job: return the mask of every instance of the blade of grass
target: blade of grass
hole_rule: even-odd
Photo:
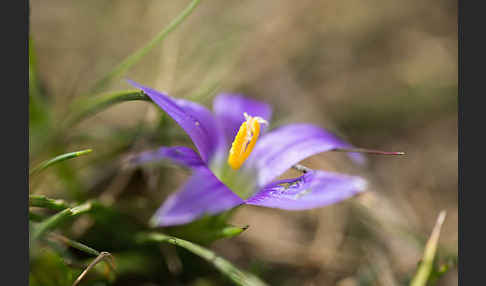
[[[84,150],[73,152],[68,153],[57,156],[49,160],[47,160],[41,163],[33,169],[31,170],[29,174],[30,176],[43,170],[54,164],[56,164],[63,161],[81,156],[89,153],[93,151],[91,149],[87,149],[85,150]]]
[[[32,234],[32,238],[34,241],[40,238],[48,231],[54,228],[67,219],[72,214],[71,209],[66,209],[54,215],[39,223],[39,224],[34,230]]]
[[[62,130],[69,128],[75,125],[88,117],[96,114],[116,104],[129,101],[145,101],[152,102],[151,99],[139,90],[123,90],[125,91],[120,91],[104,93],[97,95],[92,98],[82,99],[73,103],[70,108],[72,114],[66,122],[65,126]],[[218,83],[214,83],[192,96],[191,97],[192,100],[197,100],[202,97],[212,93],[218,88]]]
[[[29,112],[29,155],[34,156],[41,150],[44,143],[50,137],[45,135],[51,130],[51,113],[49,109],[49,104],[47,95],[44,90],[38,77],[37,61],[36,59],[34,43],[32,37],[29,36],[28,50],[29,62],[29,106],[28,104]]]
[[[61,211],[65,209],[70,207],[70,205],[64,201],[59,199],[51,199],[43,195],[30,195],[29,198],[29,206],[32,207],[38,207],[45,208],[58,211]]]
[[[71,127],[81,121],[87,117],[95,114],[115,104],[127,101],[133,101],[138,100],[147,101],[151,101],[149,97],[144,94],[139,90],[124,90],[126,91],[121,91],[105,93],[95,97],[86,99],[82,101],[78,101],[71,105],[72,112],[74,115],[67,121],[66,126],[67,128]]]
[[[55,228],[68,219],[91,211],[93,206],[91,202],[90,202],[71,208],[67,208],[39,223],[37,227],[33,231],[32,236],[32,240],[37,240],[41,238],[44,234],[51,230]]]
[[[90,254],[94,256],[105,256],[110,255],[108,256],[112,259],[108,260],[105,260],[112,271],[116,271],[114,260],[113,256],[108,252],[100,252],[86,245],[68,238],[62,235],[61,235],[54,233],[50,233],[49,237],[57,240],[69,246],[77,249],[86,253]]]
[[[230,238],[236,236],[240,234],[247,229],[248,229],[249,226],[247,225],[243,227],[239,227],[230,225],[228,225],[218,231],[215,235],[216,235],[215,239],[226,238]]]
[[[28,43],[29,69],[29,95],[37,95],[38,93],[37,77],[36,70],[36,57],[34,49],[34,45],[32,37],[29,35]]]
[[[236,284],[248,286],[255,285],[267,285],[261,280],[252,274],[240,270],[223,258],[218,256],[213,252],[205,248],[185,240],[170,236],[159,233],[142,233],[137,236],[137,240],[141,243],[147,242],[158,243],[169,243],[183,248],[199,256],[215,266],[218,270]]]
[[[34,41],[30,35],[29,34],[28,45],[29,67],[29,96],[30,96],[37,100],[42,94],[42,90],[37,74],[37,59],[35,51]],[[42,115],[47,116],[48,116],[47,111],[43,109],[44,114]],[[39,104],[42,103],[41,101]]]
[[[422,261],[415,275],[410,284],[410,286],[424,286],[426,285],[430,275],[433,268],[433,263],[440,235],[440,231],[446,216],[446,212],[444,210],[440,212],[433,230],[430,237],[425,246],[425,249]]]
[[[30,211],[29,212],[29,221],[38,222],[39,222],[45,219],[45,217],[41,215],[34,213]]]
[[[69,246],[77,249],[86,253],[96,256],[100,255],[100,252],[94,249],[79,242],[70,239],[62,235],[57,234],[53,233],[49,233],[49,237],[59,241]]]
[[[107,74],[95,83],[91,89],[90,93],[94,93],[98,91],[115,78],[121,75],[128,69],[135,64],[144,56],[154,48],[158,44],[161,42],[193,12],[196,7],[197,7],[201,0],[193,0],[187,7],[160,32],[148,43],[143,47],[138,50],[126,58],[117,66]]]

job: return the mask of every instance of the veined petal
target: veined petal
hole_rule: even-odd
[[[337,148],[348,148],[352,146],[329,132],[321,128],[311,124],[291,124],[279,128],[264,135],[257,143],[252,153],[245,164],[245,168],[256,168],[258,175],[258,185],[262,186],[268,183],[273,179],[277,177],[294,165],[310,156]],[[353,153],[353,158],[364,160],[361,154]]]
[[[209,110],[203,106],[191,101],[180,99],[176,99],[150,88],[141,85],[130,80],[129,83],[140,89],[180,125],[191,138],[198,150],[204,162],[208,162],[215,151],[221,142],[222,135],[220,131],[217,127],[215,119]]]
[[[193,168],[205,165],[200,156],[192,149],[188,147],[182,146],[176,146],[174,147],[161,147],[155,150],[145,151],[130,158],[128,162],[131,165],[137,165],[167,160],[173,163],[187,167]]]
[[[359,177],[335,173],[319,171],[313,171],[294,179],[289,179],[277,181],[269,184],[260,191],[245,201],[246,204],[291,210],[302,210],[320,207],[339,202],[365,190],[366,186],[366,181]]]
[[[254,117],[256,116],[260,117],[269,122],[271,118],[272,112],[271,106],[263,102],[248,98],[238,94],[227,94],[223,93],[216,96],[213,102],[213,111],[219,122],[223,127],[227,142],[232,142],[236,135],[241,125],[245,120],[244,114],[245,112],[249,115]]]
[[[235,194],[216,178],[210,170],[205,166],[195,168],[192,176],[180,190],[171,195],[167,199],[155,214],[153,220],[157,226],[168,226],[188,223],[201,217],[206,214],[215,214],[235,207],[243,203],[243,200]]]

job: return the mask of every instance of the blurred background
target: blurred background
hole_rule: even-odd
[[[213,96],[220,92],[237,92],[272,104],[274,108],[273,127],[292,122],[312,122],[331,130],[358,147],[391,151],[404,151],[407,155],[394,157],[369,155],[367,167],[354,166],[343,153],[322,153],[301,163],[312,168],[362,175],[371,182],[368,192],[338,204],[308,211],[294,212],[247,206],[238,209],[229,221],[233,225],[249,225],[249,229],[237,237],[217,241],[207,246],[242,269],[253,272],[271,285],[407,285],[414,274],[440,210],[448,211],[439,242],[438,258],[441,262],[457,259],[458,226],[457,49],[457,2],[447,0],[417,1],[378,0],[288,1],[219,1],[203,1],[188,19],[122,77],[114,82],[103,91],[132,90],[123,78],[129,78],[175,96],[198,101],[210,108]],[[117,262],[119,273],[114,281],[104,282],[94,274],[80,285],[225,285],[229,283],[212,267],[199,258],[172,246],[163,246],[146,255],[129,247],[123,236],[145,225],[158,207],[190,174],[186,171],[168,166],[145,166],[132,170],[124,170],[121,162],[127,155],[164,145],[191,144],[181,129],[152,104],[141,101],[121,103],[79,122],[54,141],[50,139],[89,87],[126,57],[149,41],[183,10],[190,1],[171,1],[87,0],[83,1],[33,0],[30,4],[30,47],[35,54],[39,99],[30,103],[30,166],[63,152],[92,148],[92,154],[65,163],[30,180],[30,192],[73,201],[96,199],[116,211],[116,219],[84,216],[63,227],[63,233],[96,249],[112,252]],[[439,278],[436,285],[457,285],[457,269],[453,268]],[[47,264],[31,262],[31,276],[57,272]],[[83,260],[83,253],[70,253],[68,261]],[[289,171],[284,177],[296,176],[296,171]]]

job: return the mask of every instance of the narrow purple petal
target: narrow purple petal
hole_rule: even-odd
[[[245,121],[244,112],[251,116],[258,116],[268,121],[271,119],[272,111],[271,106],[263,102],[248,98],[238,94],[226,94],[222,93],[215,97],[213,103],[213,110],[219,122],[223,128],[228,142],[232,142],[236,135],[241,124]]]
[[[173,163],[187,167],[192,168],[206,165],[205,164],[200,157],[193,149],[183,146],[176,146],[174,147],[161,147],[155,150],[146,151],[136,155],[130,158],[128,162],[131,165],[140,165],[140,164],[156,162],[167,160]]]
[[[366,181],[359,177],[320,171],[313,171],[294,179],[288,179],[274,182],[266,186],[260,191],[248,199],[245,203],[247,204],[289,210],[302,210],[315,208],[337,203],[354,195],[365,190],[366,186]]]
[[[279,128],[264,135],[257,143],[252,153],[245,164],[243,168],[256,168],[258,171],[258,182],[259,186],[263,186],[280,175],[294,165],[310,156],[337,148],[346,148],[352,146],[329,132],[321,128],[311,124],[291,124]],[[354,158],[363,159],[362,155],[355,153]]]
[[[155,214],[154,219],[157,226],[168,226],[188,223],[201,217],[206,214],[215,214],[230,209],[243,203],[243,200],[235,194],[216,178],[210,170],[206,166],[195,168],[192,176],[180,190],[171,195],[167,199]]]
[[[215,118],[208,109],[194,102],[181,99],[176,99],[150,88],[141,85],[130,80],[129,83],[140,89],[180,125],[191,138],[198,150],[204,162],[208,162],[215,151],[219,146],[222,134],[217,127]]]

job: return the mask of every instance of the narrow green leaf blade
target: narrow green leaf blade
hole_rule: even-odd
[[[215,215],[208,215],[201,218],[188,224],[170,227],[166,230],[167,235],[171,235],[183,239],[188,240],[203,246],[206,246],[215,241],[220,239],[229,238],[239,235],[249,227],[247,226],[239,227],[226,223],[230,216],[234,213],[234,209]],[[152,223],[152,227],[157,227],[156,223]]]
[[[425,286],[433,269],[433,263],[440,235],[440,231],[446,216],[446,211],[441,211],[437,219],[436,223],[429,239],[426,244],[422,261],[415,275],[410,284],[410,286]]]
[[[44,90],[38,77],[38,72],[34,44],[32,37],[29,37],[28,47],[29,65],[29,144],[29,150],[30,154],[35,154],[42,148],[39,146],[44,146],[44,143],[48,138],[47,134],[52,126],[48,100]]]
[[[43,195],[30,195],[29,198],[29,206],[32,207],[38,207],[45,208],[53,210],[60,211],[70,207],[69,204],[62,200],[49,198]]]
[[[39,96],[40,92],[40,87],[38,82],[37,73],[37,63],[33,40],[31,36],[29,36],[28,45],[29,45],[28,49],[29,63],[29,95],[35,97]]]
[[[32,175],[41,171],[49,167],[50,166],[69,159],[76,158],[78,157],[89,153],[92,152],[92,149],[87,149],[85,150],[77,151],[64,154],[55,157],[49,160],[47,160],[41,163],[33,169],[30,171],[30,175]]]
[[[116,104],[128,101],[135,101],[139,100],[146,101],[151,101],[149,97],[144,94],[139,90],[126,90],[122,91],[112,92],[101,94],[92,98],[89,98],[78,101],[71,105],[72,114],[71,118],[67,122],[66,127],[70,127],[76,124],[86,118],[93,115],[98,113]]]
[[[67,208],[61,211],[39,223],[33,231],[32,236],[32,240],[37,240],[47,233],[49,231],[56,228],[62,223],[69,219],[69,218],[77,216],[91,211],[93,208],[93,204],[89,202],[72,208]]]
[[[197,7],[201,0],[193,0],[187,7],[160,32],[147,44],[126,58],[117,66],[107,74],[94,84],[93,88],[91,89],[91,93],[97,92],[107,84],[113,80],[113,79],[118,77],[135,64],[148,53],[158,44],[161,42],[193,12],[196,7]]]
[[[39,222],[45,219],[44,216],[37,214],[33,212],[29,211],[29,221],[35,222]]]
[[[51,237],[69,246],[94,256],[99,256],[100,252],[86,245],[76,241],[68,238],[64,236],[53,233],[51,233],[50,236]]]
[[[240,270],[234,266],[228,261],[223,258],[218,256],[210,250],[202,247],[191,242],[171,236],[159,233],[144,233],[137,237],[139,242],[169,243],[183,248],[199,256],[212,264],[223,274],[236,284],[238,285],[253,286],[267,285],[265,283],[253,274]]]
[[[43,236],[46,232],[52,229],[53,229],[66,220],[72,214],[71,209],[66,209],[54,215],[39,223],[39,224],[34,230],[32,234],[32,240],[36,241],[37,240]]]
[[[216,238],[214,239],[226,238],[230,238],[236,236],[240,234],[247,229],[248,229],[249,226],[239,227],[231,225],[227,225],[219,230],[216,234]]]

